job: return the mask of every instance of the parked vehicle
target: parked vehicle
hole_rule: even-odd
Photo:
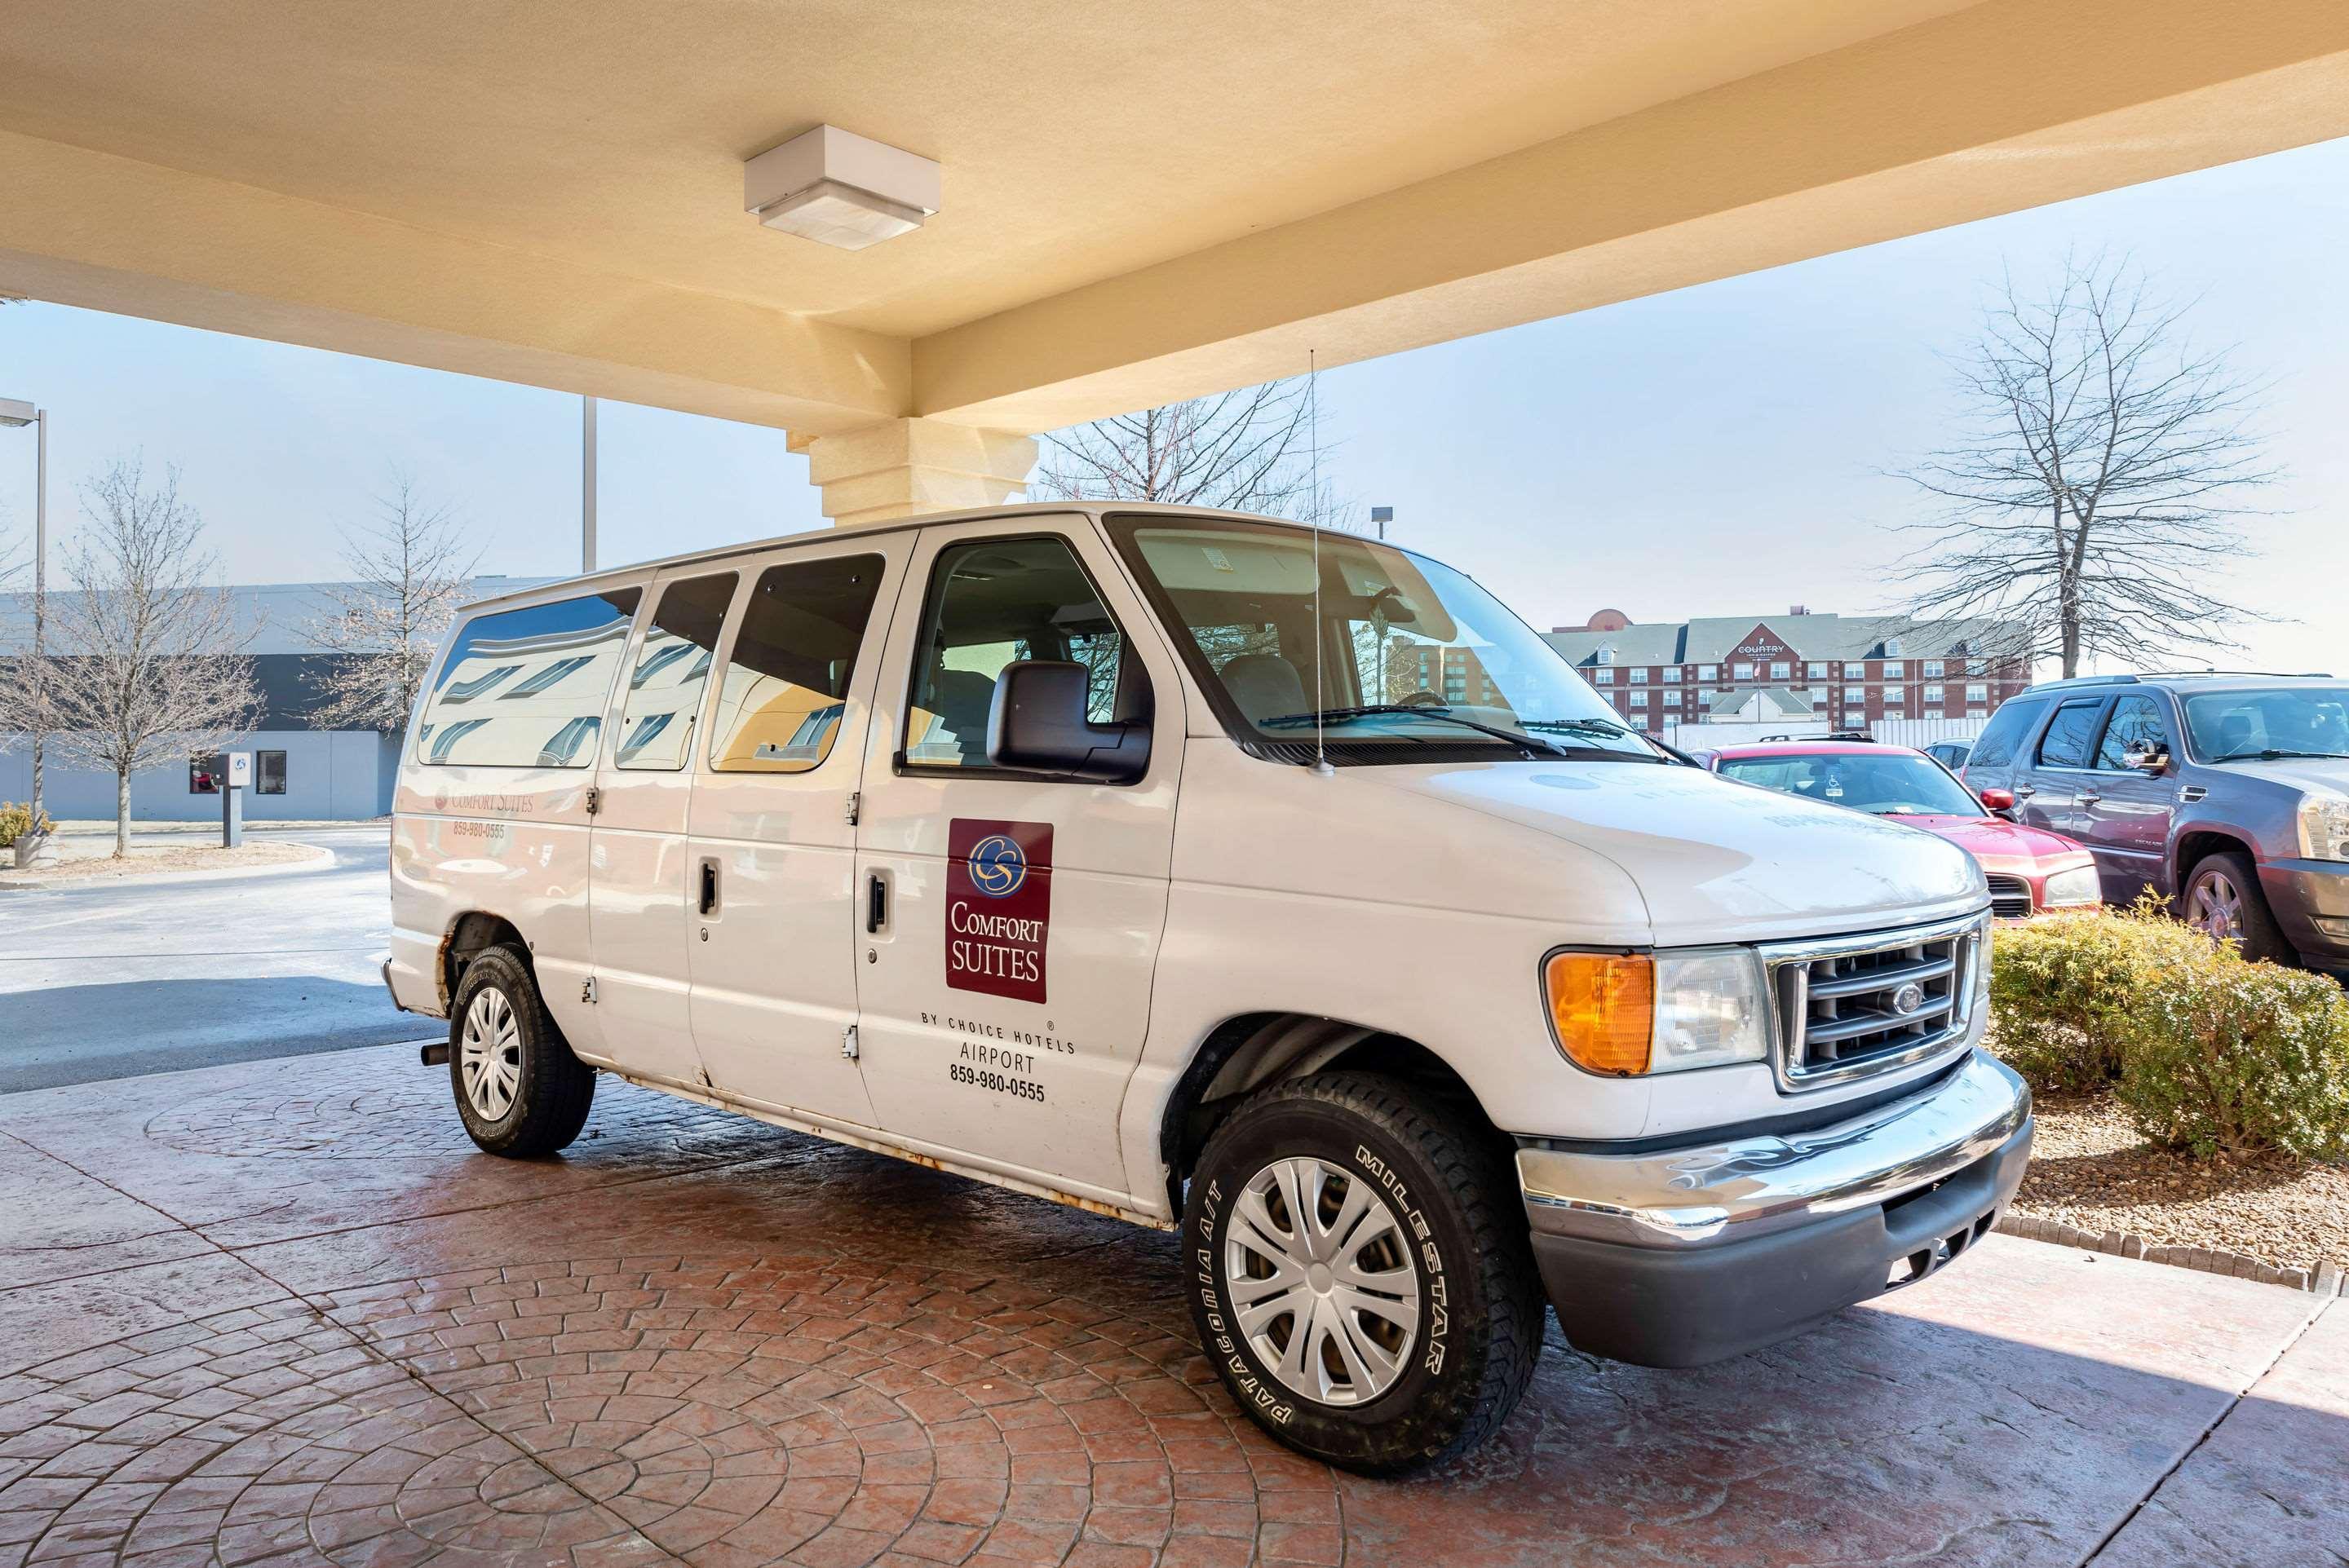
[[[2207,673],[2085,677],[2037,684],[2002,705],[1978,738],[1964,777],[1985,802],[2021,821],[2080,840],[2095,857],[2107,902],[2128,903],[2146,889],[2174,899],[2180,917],[2215,937],[2238,941],[2246,956],[2349,974],[2349,686],[2327,676]]]
[[[1973,857],[1985,873],[1994,917],[2019,920],[2050,909],[2097,905],[2103,899],[2094,861],[2086,849],[2059,835],[2024,827],[1992,814],[1952,774],[1925,753],[1896,746],[1835,741],[1739,744],[1721,749],[1712,767],[1728,779],[1899,820],[1958,844]]]
[[[1954,773],[1964,769],[1973,743],[1963,739],[1952,739],[1934,742],[1923,748],[1924,753]]]
[[[477,604],[456,624],[411,728],[392,826],[393,946],[385,978],[400,1006],[452,1020],[444,1058],[466,1130],[492,1153],[546,1154],[581,1130],[597,1071],[1182,1235],[1181,1280],[1209,1359],[1250,1417],[1303,1452],[1371,1472],[1404,1470],[1461,1451],[1497,1429],[1531,1377],[1547,1300],[1581,1349],[1653,1366],[1689,1366],[1755,1348],[1934,1272],[1985,1233],[2021,1179],[2033,1136],[2028,1090],[1977,1047],[1986,1019],[1988,892],[1973,861],[1949,844],[1856,813],[1730,786],[1627,728],[1551,648],[1470,579],[1423,555],[1267,521],[1131,504],[1003,508],[679,557]],[[1469,649],[1502,701],[1447,704],[1423,681]]]

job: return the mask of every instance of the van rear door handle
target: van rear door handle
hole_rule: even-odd
[[[2013,787],[2011,791],[2018,799],[2030,798],[2037,793],[2036,787],[2026,782],[2017,782]]]
[[[2081,804],[2093,804],[2100,801],[2103,798],[2101,794],[2091,789],[2082,789],[2075,796],[2075,802]]]
[[[864,929],[867,934],[877,934],[886,923],[887,912],[887,896],[886,882],[877,872],[868,874],[867,899]]]
[[[704,859],[699,865],[698,906],[699,914],[705,917],[711,915],[717,909],[719,901],[719,866],[716,859]]]

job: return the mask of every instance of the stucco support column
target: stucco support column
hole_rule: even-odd
[[[836,434],[789,438],[789,448],[809,457],[811,481],[823,489],[823,512],[839,528],[870,525],[912,515],[999,504],[1020,493],[1037,459],[1037,442],[1026,434],[952,425],[929,419],[904,418]]]

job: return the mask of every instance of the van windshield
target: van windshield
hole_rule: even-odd
[[[1355,763],[1565,756],[1665,763],[1670,755],[1626,724],[1547,643],[1477,583],[1442,563],[1371,541],[1326,531],[1319,538],[1318,579],[1313,536],[1292,528],[1223,521],[1131,517],[1110,520],[1122,549],[1236,737],[1291,757],[1310,749],[1320,728],[1332,760]]]

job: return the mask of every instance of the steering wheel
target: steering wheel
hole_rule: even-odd
[[[1423,687],[1399,700],[1401,706],[1434,707],[1447,706],[1443,698],[1433,692]]]

